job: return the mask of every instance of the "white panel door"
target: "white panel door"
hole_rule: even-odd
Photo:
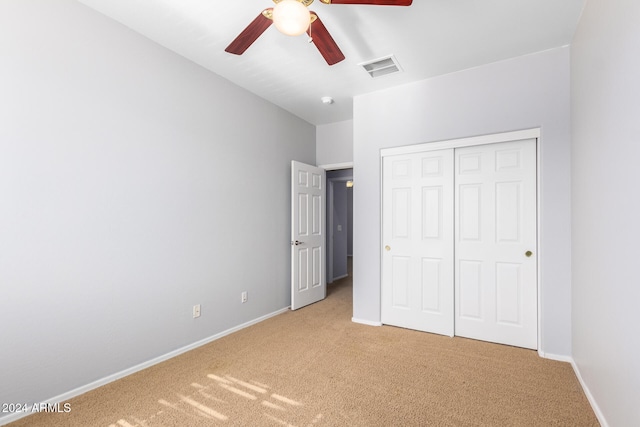
[[[291,235],[292,279],[291,309],[294,310],[326,298],[325,256],[325,173],[324,169],[298,162],[292,160],[292,231]]]
[[[405,155],[383,157],[383,244],[382,255],[383,275],[381,315],[381,323],[452,336],[454,329],[453,263],[454,259],[453,217],[454,213],[453,187],[453,149]]]
[[[456,300],[455,335],[533,349],[537,348],[537,275],[536,230],[536,140],[520,141],[461,148],[455,150],[455,211],[455,255],[455,288]]]

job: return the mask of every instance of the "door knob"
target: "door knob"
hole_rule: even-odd
[[[391,249],[392,248],[388,245],[386,245],[385,248],[386,251],[390,251]]]
[[[525,253],[526,257],[531,257],[533,254],[533,252],[531,251],[526,251]]]
[[[291,244],[296,246],[301,245],[304,243],[305,242],[303,242],[296,240],[297,241],[292,241]]]

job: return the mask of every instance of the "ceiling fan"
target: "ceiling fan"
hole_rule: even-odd
[[[325,60],[331,66],[345,59],[338,46],[316,13],[308,10],[308,6],[312,4],[314,0],[273,0],[275,7],[263,10],[231,43],[224,51],[238,55],[242,55],[273,22],[277,29],[287,35],[299,35],[305,32],[310,36],[310,42],[314,43]],[[323,3],[330,4],[385,5],[390,6],[408,6],[412,5],[412,0],[319,0]]]

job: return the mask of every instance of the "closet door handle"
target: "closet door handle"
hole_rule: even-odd
[[[391,249],[392,248],[388,245],[386,245],[385,248],[386,251],[390,251]]]
[[[531,251],[526,251],[525,254],[526,257],[531,257],[533,254],[533,252]]]

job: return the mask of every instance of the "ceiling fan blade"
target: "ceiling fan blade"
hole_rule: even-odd
[[[312,23],[307,31],[307,33],[312,39],[317,48],[326,61],[331,66],[345,59],[345,57],[328,31],[315,12],[309,12],[317,18],[311,22]]]
[[[412,4],[412,0],[322,0],[320,1],[326,4],[351,4],[374,5],[402,6],[409,6]]]
[[[243,54],[257,39],[272,23],[272,19],[266,17],[271,14],[272,8],[269,8],[258,15],[231,43],[225,50],[226,52],[238,55]]]

